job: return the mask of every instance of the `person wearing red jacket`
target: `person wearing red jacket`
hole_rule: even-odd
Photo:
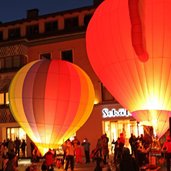
[[[55,169],[54,168],[54,154],[52,150],[50,149],[49,148],[48,152],[46,152],[44,156],[47,168],[48,171]]]
[[[167,136],[166,141],[163,145],[162,150],[164,153],[165,151],[166,156],[167,170],[168,171],[170,171],[170,166],[171,152],[171,137],[169,136]]]

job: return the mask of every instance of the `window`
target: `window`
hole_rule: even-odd
[[[50,22],[46,22],[45,25],[45,32],[48,33],[53,33],[57,31],[58,29],[58,22],[57,21],[54,21]]]
[[[9,29],[8,32],[8,38],[11,39],[15,39],[20,38],[20,28],[12,28],[14,29]]]
[[[9,92],[4,93],[6,92],[2,92],[1,94],[0,92],[0,105],[4,105],[9,104],[8,93]],[[5,91],[5,90],[4,89],[4,91]]]
[[[74,17],[70,18],[66,18],[64,21],[64,28],[67,30],[72,30],[76,28],[78,28],[79,24],[78,17]]]
[[[26,135],[25,131],[21,128],[20,128],[14,127],[16,128],[7,128],[7,138],[12,139],[13,142],[17,137],[21,140],[23,139],[26,140]]]
[[[25,56],[12,56],[8,57],[0,58],[0,71],[6,70],[19,68],[26,64],[27,60]]]
[[[87,26],[88,26],[88,24],[92,16],[92,14],[87,14],[86,16],[85,14],[84,21],[84,25]]]
[[[50,61],[51,57],[51,54],[49,53],[42,53],[44,54],[40,54],[40,59],[49,59]]]
[[[62,60],[65,60],[69,62],[73,62],[73,55],[72,50],[64,50],[66,51],[62,51],[61,54]]]
[[[12,68],[12,57],[9,57],[5,58],[6,69],[7,68]]]
[[[27,25],[26,32],[29,37],[37,35],[39,32],[39,26],[37,23],[36,25],[32,25],[28,26]]]
[[[13,67],[20,67],[21,63],[21,58],[20,60],[21,57],[20,56],[16,56],[15,59],[13,56]]]
[[[0,60],[0,70],[4,68],[5,68],[5,59],[3,58],[1,59]]]

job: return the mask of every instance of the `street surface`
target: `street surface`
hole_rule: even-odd
[[[42,162],[34,163],[32,164],[29,159],[21,159],[23,160],[19,160],[19,162],[18,171],[25,171],[25,170],[28,166],[32,165],[36,168],[38,169],[35,171],[41,171],[41,166]],[[74,171],[94,171],[95,167],[96,167],[96,163],[95,162],[91,162],[87,164],[84,163],[80,164],[75,163],[75,166]],[[54,171],[64,171],[64,168],[63,167],[59,168],[55,167]],[[107,167],[105,167],[104,166],[103,171],[107,171]],[[70,167],[68,170],[69,171],[71,171]],[[115,169],[112,169],[112,171],[115,171]]]

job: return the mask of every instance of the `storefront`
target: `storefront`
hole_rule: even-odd
[[[110,148],[112,153],[113,151],[112,141],[116,141],[122,132],[124,134],[125,138],[126,141],[125,146],[129,147],[129,139],[131,135],[132,134],[133,134],[137,137],[139,135],[143,133],[143,126],[135,120],[132,116],[130,112],[123,108],[117,108],[119,109],[111,108],[103,108],[102,111],[102,122],[103,128],[102,126],[103,132],[104,133],[106,133],[109,139],[109,150]]]
[[[136,137],[139,135],[144,133],[143,125],[135,120],[132,116],[131,113],[118,104],[105,104],[101,105],[96,105],[90,117],[87,122],[83,125],[79,131],[77,131],[77,135],[78,139],[82,140],[86,137],[88,138],[92,146],[91,148],[95,148],[97,141],[97,140],[101,135],[106,133],[109,139],[109,148],[110,154],[112,151],[112,141],[116,141],[117,139],[120,135],[120,133],[124,133],[126,140],[126,146],[129,147],[129,139],[132,132]]]

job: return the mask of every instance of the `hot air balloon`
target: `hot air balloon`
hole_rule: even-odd
[[[65,61],[59,60],[38,60],[27,64],[17,72],[10,85],[9,92],[9,96],[10,108],[15,119],[26,132],[27,134],[36,145],[43,155],[49,148],[55,148],[59,147],[62,143],[75,133],[86,121],[89,117],[93,108],[94,102],[94,90],[93,85],[89,77],[84,71],[74,64]]]
[[[86,43],[88,56],[91,64],[98,77],[111,94],[116,98],[119,103],[133,114],[137,121],[141,121],[145,124],[153,126],[155,132],[160,137],[166,132],[169,127],[169,118],[171,115],[171,52],[171,24],[170,20],[171,14],[171,1],[155,0],[104,0],[96,10],[88,26],[86,34]]]

